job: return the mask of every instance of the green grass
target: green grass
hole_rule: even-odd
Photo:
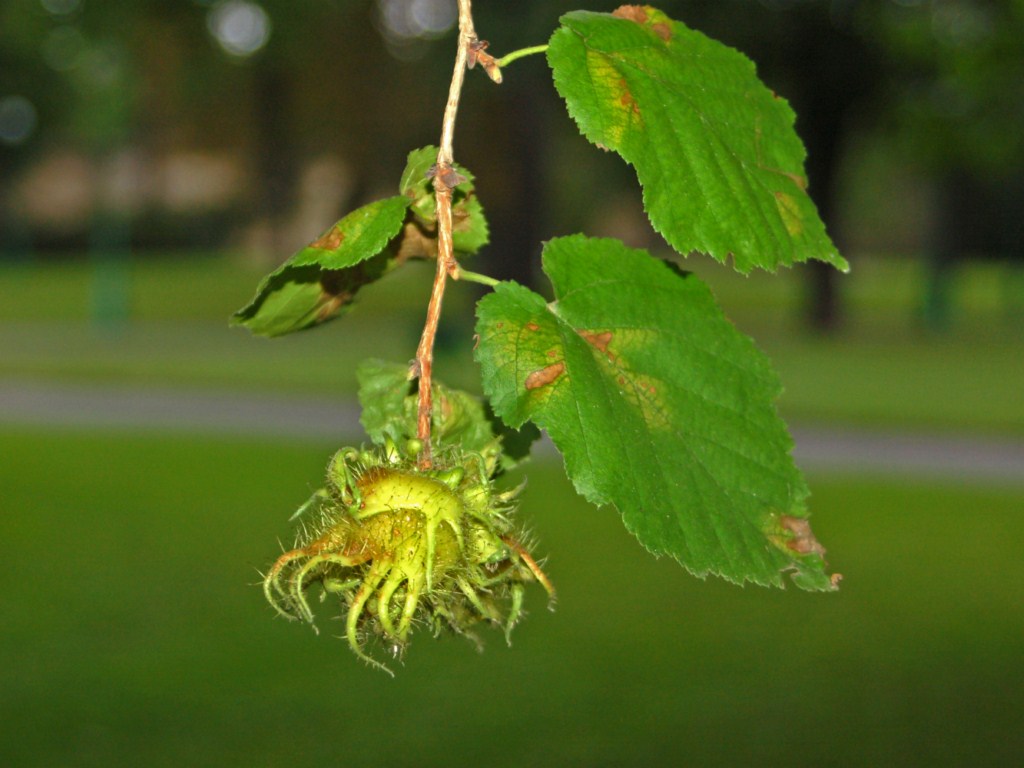
[[[147,258],[130,263],[132,322],[118,329],[89,322],[92,273],[89,263],[7,265],[0,270],[0,376],[25,378],[40,377],[93,382],[129,382],[144,386],[169,385],[297,392],[353,394],[355,364],[371,355],[401,361],[413,357],[431,280],[428,264],[407,269],[366,290],[350,315],[323,329],[270,341],[227,327],[226,317],[250,298],[262,270],[230,257],[205,255],[187,259]],[[921,290],[920,266],[909,260],[855,259],[854,272],[843,280],[849,313],[849,327],[834,339],[817,338],[798,328],[796,318],[802,288],[799,271],[744,277],[697,259],[690,262],[713,287],[728,315],[771,355],[787,389],[780,403],[784,416],[797,420],[1024,435],[1024,325],[1006,299],[1009,272],[996,265],[981,263],[964,268],[958,286],[956,323],[947,335],[926,334],[916,321]],[[456,386],[477,387],[469,326],[476,287],[455,285],[448,294],[436,369],[438,377]]]
[[[331,447],[135,436],[7,430],[0,434],[0,502],[4,522],[3,631],[0,635],[0,764],[14,766],[174,766],[389,765],[402,766],[728,765],[1001,766],[1016,764],[1024,747],[1021,663],[1024,526],[1024,494],[1012,489],[812,477],[816,531],[846,579],[837,595],[812,595],[698,582],[669,561],[652,559],[626,533],[613,510],[595,510],[576,498],[555,465],[534,464],[523,512],[538,537],[560,591],[557,612],[546,612],[539,588],[528,596],[532,616],[516,631],[512,650],[493,632],[482,656],[461,639],[416,636],[396,680],[363,667],[337,638],[338,626],[324,617],[321,635],[273,618],[254,583],[288,533],[285,518],[319,477]]]
[[[915,340],[842,338],[835,340],[799,336],[786,338],[768,334],[757,338],[779,372],[786,389],[779,403],[784,416],[790,420],[950,432],[962,430],[1024,437],[1024,344],[1000,339],[982,339],[921,337]]]
[[[355,392],[355,363],[373,355],[401,361],[413,357],[421,330],[432,277],[430,265],[416,264],[387,280],[363,290],[354,310],[340,321],[322,329],[273,340],[254,337],[244,330],[227,326],[230,314],[250,300],[263,271],[227,257],[203,257],[141,260],[130,265],[131,322],[120,324],[90,320],[91,268],[87,263],[37,265],[21,264],[0,269],[0,290],[6,298],[0,309],[0,375],[92,382],[120,381],[146,386],[169,385],[297,392]],[[448,316],[442,330],[469,318],[472,286],[458,286],[446,300]],[[468,339],[455,353],[455,370],[465,369],[469,359]],[[439,360],[446,360],[446,336],[439,338]]]

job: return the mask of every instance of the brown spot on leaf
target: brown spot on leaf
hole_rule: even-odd
[[[536,322],[530,322],[525,326],[527,330],[536,332],[540,327]]]
[[[325,232],[316,240],[310,243],[309,247],[321,250],[332,251],[338,249],[344,240],[345,236],[339,227],[335,225]]]
[[[442,394],[434,406],[440,413],[440,419],[442,423],[449,421],[451,419],[453,411],[453,405],[451,401],[447,396]]]
[[[783,177],[790,181],[801,191],[806,192],[808,185],[808,179],[803,175],[786,171],[781,169],[769,167],[759,164],[758,167],[763,170]]]
[[[631,92],[625,78],[619,80],[619,87],[621,90],[621,95],[619,99],[621,105],[625,108],[630,110],[635,114],[639,115],[640,111],[639,106]]]
[[[801,213],[797,201],[791,196],[783,192],[775,191],[774,195],[779,213],[783,223],[788,233],[793,237],[799,236],[803,231],[803,225],[801,217]]]
[[[611,16],[649,27],[663,41],[668,42],[672,37],[671,25],[665,21],[651,22],[659,16],[664,19],[664,15],[659,13],[649,6],[631,5],[623,5],[613,11]]]
[[[559,378],[565,371],[565,366],[564,362],[558,362],[532,373],[528,375],[525,381],[525,388],[528,390],[533,390],[550,384]]]
[[[612,12],[612,16],[618,18],[631,21],[640,24],[644,24],[647,20],[647,15],[643,6],[635,5],[624,5],[619,7]]]
[[[613,333],[609,331],[599,333],[593,332],[583,332],[580,334],[582,338],[601,352],[608,355],[608,347],[613,338]]]
[[[818,541],[812,532],[810,524],[806,519],[785,515],[779,518],[779,524],[793,535],[786,542],[786,546],[791,550],[801,555],[812,554],[824,556],[826,550]]]

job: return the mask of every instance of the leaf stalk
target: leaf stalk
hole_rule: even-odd
[[[501,58],[496,60],[496,63],[499,68],[504,67],[513,62],[519,59],[532,55],[546,52],[548,48],[547,44],[540,45],[519,49],[508,54]]]
[[[471,282],[483,285],[492,288],[498,285],[501,281],[484,274],[469,271],[459,268],[453,279]]]

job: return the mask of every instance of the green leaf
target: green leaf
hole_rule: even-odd
[[[316,240],[297,253],[262,281],[252,302],[234,315],[232,324],[244,326],[257,335],[277,336],[315,326],[334,318],[350,305],[359,289],[383,276],[398,263],[400,254],[397,244],[390,252],[386,250],[402,229],[409,202],[404,196],[397,196],[366,205],[345,216]]]
[[[467,451],[485,454],[503,451],[501,470],[509,470],[527,457],[532,442],[539,437],[539,432],[531,426],[519,431],[510,429],[491,414],[479,398],[460,390],[455,390],[434,381],[432,440],[436,451],[456,445]],[[357,370],[360,403],[362,408],[361,421],[367,434],[374,443],[381,444],[386,437],[400,443],[416,437],[418,404],[415,383],[409,379],[407,366],[371,359],[361,363]]]
[[[398,442],[417,437],[417,428],[415,410],[413,410],[411,421],[406,410],[406,401],[412,393],[413,382],[409,381],[409,367],[374,359],[368,359],[359,364],[356,371],[361,412],[360,420],[366,433],[375,444],[381,444],[386,437]]]
[[[489,228],[480,203],[475,193],[474,176],[464,167],[456,163],[453,168],[465,179],[453,189],[453,245],[457,254],[473,255],[489,242]],[[411,208],[431,234],[436,238],[436,202],[432,179],[429,175],[435,165],[438,152],[437,147],[429,146],[410,153],[400,184],[401,193],[411,199]],[[433,250],[436,256],[436,244]]]
[[[795,116],[789,105],[759,82],[754,66],[745,56],[691,29],[648,6],[623,6],[613,14],[575,12],[564,15],[547,53],[556,86],[583,135],[597,145],[614,150],[635,168],[643,190],[644,206],[653,226],[682,256],[699,250],[724,263],[731,256],[738,271],[746,274],[756,267],[771,270],[812,259],[826,261],[845,271],[849,268],[832,244],[806,190],[803,146],[793,128]]]
[[[782,572],[795,570],[794,581],[804,589],[834,589],[824,570],[823,552],[805,524],[807,488],[789,453],[793,444],[773,405],[781,387],[765,356],[723,316],[706,286],[696,278],[617,242],[575,236],[551,241],[545,247],[542,263],[557,296],[553,303],[515,283],[502,283],[478,304],[477,358],[481,365],[484,390],[497,414],[514,428],[529,420],[546,430],[564,456],[567,472],[579,492],[594,503],[616,505],[627,527],[651,552],[670,554],[695,575],[716,574],[734,582],[783,585]]]
[[[399,184],[401,195],[368,204],[347,215],[312,243],[294,255],[262,281],[253,300],[233,316],[232,324],[244,326],[257,335],[277,336],[317,326],[338,316],[350,306],[360,288],[379,279],[407,260],[414,258],[437,258],[436,213],[432,183],[427,174],[437,156],[436,148],[428,147],[411,153]],[[489,241],[488,225],[474,190],[472,174],[460,166],[455,167],[467,179],[456,187],[453,196],[453,244],[458,255],[474,254]]]

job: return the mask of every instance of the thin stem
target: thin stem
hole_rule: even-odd
[[[524,48],[514,51],[497,60],[496,63],[499,68],[504,67],[513,62],[521,58],[532,55],[546,52],[548,48],[547,44]]]
[[[453,278],[462,281],[466,281],[475,283],[490,287],[496,287],[501,281],[484,274],[469,271],[465,270],[460,267]]]
[[[459,16],[459,37],[454,69],[443,119],[441,139],[433,180],[436,200],[438,243],[437,267],[423,331],[416,357],[415,373],[419,377],[417,435],[422,444],[418,464],[423,469],[431,468],[432,369],[434,343],[440,318],[447,277],[457,273],[452,237],[452,191],[459,181],[452,166],[454,131],[458,108],[472,44],[477,41],[472,18],[471,0],[458,0]]]
[[[439,165],[453,163],[453,144],[455,123],[465,75],[468,65],[471,44],[477,40],[472,18],[471,0],[458,0],[459,16],[459,34],[457,54],[444,115],[438,160]]]

